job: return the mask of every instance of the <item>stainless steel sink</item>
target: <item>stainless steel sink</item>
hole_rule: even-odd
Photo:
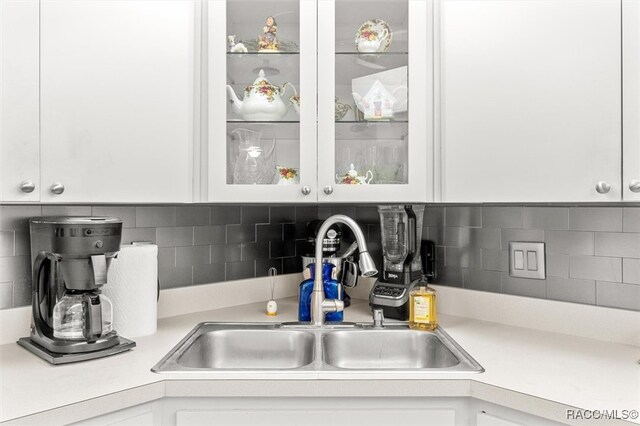
[[[240,369],[279,370],[300,368],[313,362],[316,337],[311,333],[297,330],[283,329],[276,325],[207,323],[203,323],[198,326],[151,370],[157,372],[166,371],[213,370],[236,370]]]
[[[244,370],[277,371],[335,372],[343,370],[376,371],[483,372],[483,368],[448,335],[439,327],[433,332],[411,330],[405,323],[393,323],[381,329],[373,329],[369,324],[342,324],[318,328],[303,324],[225,323],[201,323],[151,369],[155,372],[162,373],[168,372],[239,371]]]
[[[428,333],[406,329],[392,330],[384,329],[382,330],[367,330],[337,331],[323,336],[323,353],[325,362],[332,366],[345,369],[434,369],[450,368],[459,364],[460,360],[443,342],[436,333]]]

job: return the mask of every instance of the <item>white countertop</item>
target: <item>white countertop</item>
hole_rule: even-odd
[[[445,330],[487,370],[483,373],[423,374],[416,381],[392,372],[368,373],[365,378],[356,372],[334,373],[333,381],[319,380],[318,373],[295,375],[279,372],[261,374],[223,373],[154,374],[149,369],[158,361],[200,321],[274,322],[295,321],[297,314],[297,302],[295,297],[279,300],[279,316],[266,317],[263,302],[159,319],[157,334],[136,339],[137,346],[134,350],[111,357],[68,365],[52,366],[15,344],[0,345],[0,420],[33,423],[46,420],[62,423],[78,420],[91,413],[95,415],[153,400],[165,396],[327,396],[327,382],[331,385],[331,396],[381,395],[387,392],[397,396],[469,396],[562,421],[567,407],[597,410],[640,410],[640,347],[517,327],[441,314],[439,321]],[[370,322],[369,307],[365,301],[356,300],[345,312],[345,321]]]

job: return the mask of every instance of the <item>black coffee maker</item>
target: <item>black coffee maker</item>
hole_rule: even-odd
[[[30,337],[20,338],[17,343],[36,355],[53,364],[59,364],[98,358],[128,350],[134,347],[135,343],[118,335],[112,326],[113,308],[110,300],[102,294],[101,288],[107,284],[107,274],[110,265],[120,249],[122,222],[119,218],[97,217],[39,217],[30,219],[32,269],[32,320]]]

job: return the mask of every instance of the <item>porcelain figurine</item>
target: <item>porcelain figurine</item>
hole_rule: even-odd
[[[378,53],[388,51],[392,38],[391,30],[388,24],[382,20],[377,19],[367,21],[361,25],[356,34],[355,39],[356,50],[361,53]]]
[[[345,175],[341,177],[336,175],[339,184],[349,184],[353,185],[364,184],[369,184],[373,179],[373,174],[371,170],[367,170],[364,175],[359,175],[355,169],[354,164],[350,164],[350,168]]]
[[[287,113],[288,107],[282,99],[287,87],[290,86],[297,97],[297,92],[294,86],[290,83],[285,83],[281,86],[277,86],[270,83],[265,77],[264,71],[260,70],[258,77],[252,84],[245,87],[243,100],[239,99],[231,86],[227,85],[227,91],[233,106],[233,110],[240,115],[244,120],[251,121],[277,121],[282,120]]]
[[[376,80],[371,87],[365,96],[361,96],[355,92],[352,93],[356,105],[363,114],[366,121],[384,121],[393,119],[394,115],[394,109],[397,99],[393,94],[400,90],[407,90],[407,86],[399,86],[390,92],[385,87],[379,80]]]
[[[263,34],[259,36],[258,44],[259,52],[269,53],[270,52],[279,52],[279,44],[277,38],[277,24],[273,15],[266,18],[265,24],[267,24],[263,28]]]
[[[244,44],[240,42],[236,44],[236,36],[234,35],[228,35],[227,38],[228,51],[234,53],[246,53],[249,51],[248,50]]]

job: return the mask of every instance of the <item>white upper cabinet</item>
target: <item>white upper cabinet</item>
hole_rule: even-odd
[[[208,144],[203,151],[207,152],[208,174],[202,177],[208,201],[258,202],[278,202],[315,201],[316,197],[316,73],[316,0],[232,0],[209,0],[208,5],[208,135]],[[227,36],[234,36],[230,44]]]
[[[621,181],[621,13],[619,0],[441,0],[439,4],[439,118],[439,146],[436,153],[440,166],[441,201],[449,202],[492,202],[619,201],[622,195]]]
[[[129,0],[121,1],[99,0],[41,0],[41,26],[40,67],[41,89],[41,200],[45,202],[187,202],[193,199],[194,96],[196,40],[197,3],[189,0]]]
[[[640,0],[623,0],[622,6],[623,16],[622,24],[623,34],[623,145],[623,169],[622,188],[623,200],[640,201]]]
[[[40,201],[39,159],[39,30],[38,26],[39,0],[0,0],[0,201],[21,202]]]
[[[208,167],[203,176],[208,201],[273,202],[403,202],[432,200],[432,195],[432,2],[423,0],[398,0],[391,9],[388,0],[281,0],[266,2],[259,0],[210,0],[208,4],[207,72],[208,80]],[[359,29],[367,33],[373,46],[357,48],[355,41]],[[371,19],[379,20],[366,31],[365,24]],[[365,103],[373,111],[378,104],[378,112],[367,113]]]
[[[323,202],[376,202],[380,203],[432,201],[433,151],[433,76],[432,1],[420,0],[318,0],[318,201]],[[343,104],[351,107],[344,116],[335,112]]]

